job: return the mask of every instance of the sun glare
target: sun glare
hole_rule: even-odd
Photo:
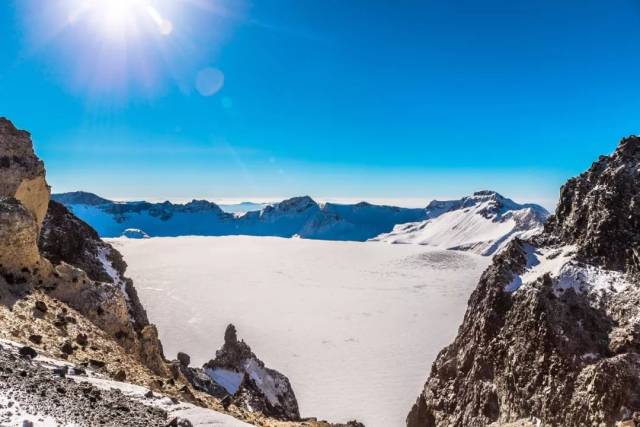
[[[152,31],[164,36],[169,36],[173,31],[173,23],[162,15],[150,0],[76,0],[73,10],[69,12],[68,20],[71,25],[86,20],[95,29],[107,37],[120,39],[140,36]]]
[[[61,80],[73,90],[83,92],[88,98],[98,103],[125,102],[133,96],[151,97],[171,89],[170,82],[182,92],[196,91],[204,96],[212,96],[220,91],[224,82],[224,75],[215,65],[213,59],[237,17],[242,15],[244,0],[32,0],[25,1],[24,12],[25,25],[31,32],[33,47],[60,67],[56,70]]]

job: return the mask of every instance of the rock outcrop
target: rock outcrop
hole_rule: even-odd
[[[183,355],[180,361],[174,361],[174,370],[184,376],[197,389],[223,399],[223,403],[228,405],[232,403],[237,406],[253,412],[258,412],[270,417],[282,420],[295,421],[300,420],[300,415],[296,398],[290,383],[286,376],[272,369],[267,368],[263,362],[259,360],[244,341],[238,340],[236,330],[233,325],[228,325],[225,334],[223,347],[216,352],[216,357],[205,364],[202,369],[196,368],[189,368],[187,359]]]
[[[46,214],[50,193],[50,189],[46,182],[43,162],[35,155],[28,132],[16,129],[14,125],[6,118],[0,117],[0,137],[1,141],[0,154],[0,197],[11,197],[17,199],[33,215],[38,228],[42,223]]]
[[[640,425],[640,281],[638,257],[640,232],[640,138],[632,137],[623,140],[612,156],[602,156],[587,172],[569,181],[561,190],[560,202],[554,216],[548,221],[542,234],[527,241],[515,240],[499,255],[484,273],[470,299],[467,311],[455,341],[438,355],[424,389],[407,418],[408,427],[512,425],[585,426]]]

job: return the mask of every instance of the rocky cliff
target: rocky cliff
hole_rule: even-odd
[[[639,274],[640,212],[640,138],[631,137],[623,140],[611,156],[602,156],[589,170],[562,187],[560,201],[554,216],[547,222],[543,233],[527,241],[515,240],[498,256],[484,273],[470,299],[466,314],[455,341],[438,355],[424,389],[407,418],[408,427],[430,426],[540,425],[559,426],[631,426],[640,424],[640,278]]]
[[[145,365],[158,374],[166,374],[166,367],[155,327],[150,325],[129,280],[123,277],[124,263],[110,246],[100,241],[94,231],[57,204],[49,204],[49,188],[46,182],[44,165],[35,155],[28,132],[17,130],[10,121],[2,118],[0,122],[0,234],[3,244],[0,250],[0,287],[3,292],[17,296],[36,290],[46,291],[50,296],[77,310],[101,329],[109,333],[126,349],[138,355]]]

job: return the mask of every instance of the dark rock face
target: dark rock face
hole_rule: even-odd
[[[118,284],[122,284],[127,296],[130,307],[130,313],[135,321],[138,330],[149,324],[146,312],[141,303],[131,280],[124,276],[127,266],[121,254],[110,245],[102,241],[95,230],[68,210],[64,205],[52,200],[49,204],[47,214],[44,220],[38,243],[40,253],[54,264],[66,263],[84,271],[90,279],[97,281]]]
[[[547,223],[546,234],[561,241],[579,246],[579,253],[586,261],[612,269],[640,273],[640,167],[640,138],[633,136],[623,139],[615,153],[610,156],[603,156],[587,171],[579,176],[568,181],[561,189],[560,202],[554,218]]]
[[[622,421],[633,425],[640,416],[640,281],[638,274],[638,244],[640,237],[640,139],[633,137],[623,140],[613,156],[602,157],[585,173],[571,180],[562,188],[560,203],[555,214],[546,225],[544,233],[528,242],[513,241],[483,274],[470,299],[463,323],[454,342],[439,353],[423,391],[407,417],[408,427],[441,426],[484,426],[526,421],[553,426],[617,425]]]
[[[104,263],[100,261],[101,255],[110,262],[115,270],[122,276],[126,268],[126,264],[119,253],[110,246],[102,241],[95,230],[68,210],[64,205],[52,200],[50,202],[38,243],[41,254],[55,264],[64,262],[84,270],[92,280],[113,283],[114,279],[106,269]]]

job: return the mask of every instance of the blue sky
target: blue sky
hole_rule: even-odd
[[[621,136],[637,132],[640,107],[640,34],[636,29],[640,14],[640,3],[633,1],[471,1],[259,0],[118,0],[120,9],[106,11],[108,0],[5,0],[0,10],[0,113],[32,132],[38,153],[45,161],[54,191],[89,190],[113,198],[182,199],[205,197],[213,199],[269,199],[306,194],[322,199],[393,201],[406,204],[423,204],[433,197],[457,197],[486,187],[521,201],[537,201],[552,208],[562,182],[588,167],[599,154],[612,152]],[[83,1],[91,6],[76,14]]]

